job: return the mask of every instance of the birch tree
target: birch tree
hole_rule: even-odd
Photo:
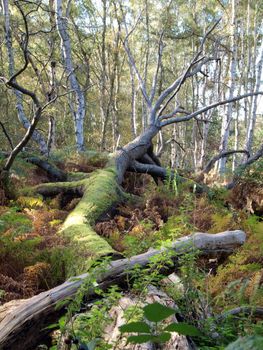
[[[72,92],[74,96],[74,101],[70,102],[71,104],[71,110],[74,124],[76,148],[80,152],[84,150],[84,121],[86,112],[85,103],[85,98],[84,93],[78,80],[76,74],[76,68],[74,67],[71,48],[71,42],[70,37],[68,31],[69,11],[70,1],[68,3],[67,13],[63,14],[62,0],[56,0],[55,4],[56,12],[56,19],[57,27],[61,40],[63,58],[65,67]]]
[[[258,95],[255,95],[253,99],[253,103],[251,119],[250,117],[247,132],[245,145],[245,149],[250,153],[251,153],[253,143],[255,126],[256,124],[257,115],[258,99]],[[256,72],[257,70],[256,78],[256,82],[254,90],[254,92],[258,92],[260,88],[261,79],[262,75],[263,59],[263,43],[261,44],[260,57],[257,65]]]
[[[230,76],[230,83],[228,99],[232,99],[233,98],[236,86],[237,71],[237,30],[236,7],[236,0],[232,0],[231,5],[232,10],[231,19],[231,49],[232,55],[231,53]],[[231,102],[227,107],[226,115],[223,116],[221,132],[221,138],[220,151],[224,152],[228,149],[229,136],[229,132],[232,119],[233,108],[233,104]],[[225,173],[226,167],[226,158],[221,158],[219,164],[219,173],[221,174]]]

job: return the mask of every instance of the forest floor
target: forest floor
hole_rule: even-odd
[[[213,189],[211,193],[197,194],[169,182],[156,186],[149,176],[129,173],[123,185],[124,189],[134,195],[130,201],[119,205],[106,217],[95,225],[96,232],[107,240],[115,250],[129,257],[159,246],[161,242],[170,242],[194,232],[205,232],[214,233],[230,230],[240,229],[246,231],[247,239],[242,248],[228,258],[218,256],[208,261],[200,259],[197,266],[203,277],[195,279],[198,286],[209,298],[209,302],[218,313],[242,305],[263,306],[263,232],[262,209],[262,185],[255,178],[242,180],[234,190],[227,191],[219,187]],[[44,200],[40,197],[27,197],[18,195],[16,200],[8,201],[2,196],[0,200],[2,205],[0,209],[0,305],[10,300],[27,298],[60,284],[67,278],[64,265],[67,258],[67,250],[68,242],[57,232],[67,215],[75,206],[79,199],[61,195]],[[35,166],[18,159],[13,169],[12,182],[15,190],[50,181],[45,172]],[[66,171],[90,172],[105,165],[103,159],[71,159],[56,164]]]

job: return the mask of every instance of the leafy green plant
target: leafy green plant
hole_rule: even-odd
[[[176,169],[167,168],[167,176],[165,181],[165,185],[168,191],[171,190],[172,190],[173,194],[177,196],[178,194],[177,174],[177,173]]]
[[[193,336],[197,336],[201,334],[199,330],[195,327],[186,323],[171,323],[168,325],[163,323],[166,319],[175,314],[176,310],[169,307],[163,305],[157,302],[149,304],[143,308],[143,312],[145,321],[131,322],[119,327],[121,333],[137,333],[137,335],[130,335],[127,339],[127,343],[141,344],[149,341],[155,344],[163,343],[168,341],[171,337],[171,332],[176,332],[183,335]]]

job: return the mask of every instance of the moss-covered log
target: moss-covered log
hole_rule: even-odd
[[[69,241],[70,245],[70,257],[66,267],[66,272],[68,276],[86,271],[89,267],[92,261],[97,258],[103,256],[112,255],[119,258],[120,254],[115,251],[104,238],[99,236],[92,228],[98,219],[118,203],[127,197],[121,189],[116,180],[116,172],[114,168],[109,167],[104,169],[95,171],[90,177],[78,181],[42,184],[35,187],[33,191],[46,197],[55,195],[59,193],[69,193],[77,195],[81,197],[80,201],[70,213],[63,224],[59,233]]]
[[[120,256],[109,244],[104,238],[99,236],[94,230],[93,227],[96,222],[102,215],[106,213],[119,202],[125,198],[124,194],[116,181],[116,174],[113,168],[105,168],[107,169],[95,171],[90,178],[81,181],[82,185],[83,195],[80,201],[72,212],[68,216],[63,224],[60,233],[65,237],[69,239],[72,244],[72,247],[74,251],[74,266],[69,270],[69,274],[86,271],[89,266],[91,261],[95,258],[108,255]]]

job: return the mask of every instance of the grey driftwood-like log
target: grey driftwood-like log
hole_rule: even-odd
[[[73,297],[81,286],[88,278],[90,274],[86,273],[79,276],[75,277],[52,289],[30,298],[21,305],[7,313],[0,323],[0,349],[4,350],[8,349],[25,350],[33,349],[38,342],[48,331],[45,327],[59,316],[63,310],[58,310],[57,305],[60,301]],[[230,254],[245,242],[246,236],[244,232],[240,230],[228,231],[216,234],[198,233],[184,237],[176,241],[168,248],[156,249],[152,249],[145,253],[126,259],[121,259],[111,262],[105,270],[97,278],[97,283],[99,288],[104,289],[115,284],[124,285],[132,271],[135,265],[143,268],[148,265],[152,257],[172,253],[174,264],[173,269],[176,269],[178,257],[183,254],[194,248],[198,249],[202,255],[221,254],[221,253]],[[86,292],[86,300],[91,299],[94,294],[93,289]],[[167,275],[171,270],[167,269],[166,271]]]

